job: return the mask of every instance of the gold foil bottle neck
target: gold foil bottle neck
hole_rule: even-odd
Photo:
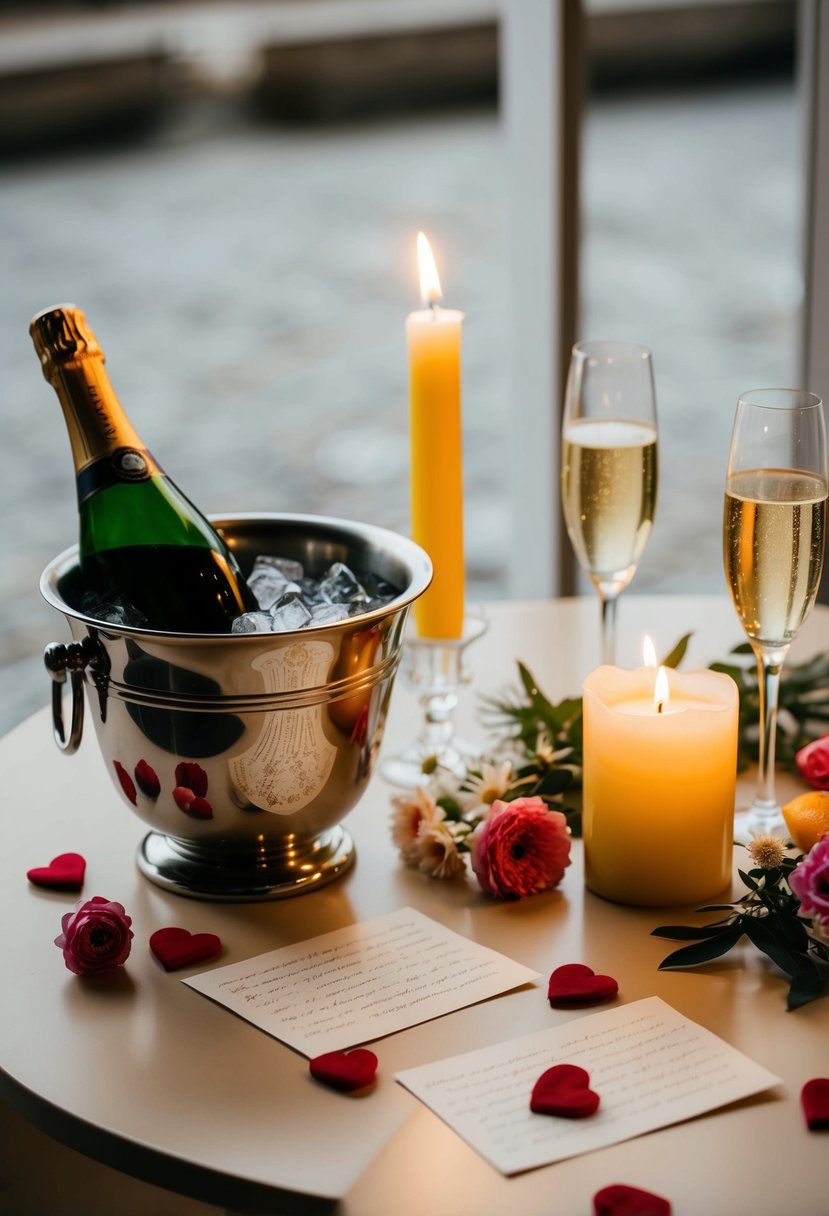
[[[84,313],[72,303],[49,307],[36,314],[30,323],[29,330],[46,379],[51,382],[55,369],[74,365],[85,359],[104,360],[104,355],[93,332],[88,326]]]
[[[46,379],[56,391],[67,424],[76,472],[80,474],[90,464],[113,456],[118,448],[133,449],[144,454],[144,445],[121,407],[106,371],[104,355],[82,311],[73,304],[51,306],[38,313],[30,322],[30,333]]]

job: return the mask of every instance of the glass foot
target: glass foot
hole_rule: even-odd
[[[424,784],[441,771],[448,773],[459,779],[464,779],[469,765],[481,755],[480,748],[454,736],[450,745],[431,752],[427,744],[415,743],[396,755],[386,758],[380,765],[380,773],[390,784],[405,788],[415,788]]]
[[[758,836],[769,835],[784,839],[788,838],[789,832],[782,815],[781,807],[775,803],[756,803],[739,808],[735,811],[734,838],[738,843],[746,844]]]

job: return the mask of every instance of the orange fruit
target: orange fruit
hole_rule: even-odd
[[[829,791],[810,791],[795,798],[782,808],[782,813],[794,844],[804,852],[808,852],[821,838],[824,834],[829,833]]]

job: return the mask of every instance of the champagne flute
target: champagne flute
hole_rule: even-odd
[[[566,527],[578,561],[596,588],[601,606],[602,662],[612,664],[615,658],[616,609],[619,596],[632,579],[652,526],[657,491],[657,422],[651,352],[639,344],[610,341],[576,343],[571,354],[562,426],[561,496]]]
[[[745,392],[738,401],[731,443],[724,504],[724,563],[730,594],[757,661],[760,707],[759,781],[755,801],[739,816],[737,834],[745,842],[754,834],[785,834],[785,826],[774,789],[775,742],[780,674],[788,650],[815,601],[822,570],[827,489],[826,444],[822,401],[812,393],[785,388]]]

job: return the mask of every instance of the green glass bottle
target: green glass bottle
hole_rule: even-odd
[[[129,605],[130,623],[167,633],[217,633],[229,631],[233,618],[258,606],[224,540],[163,471],[141,441],[122,408],[106,374],[104,356],[81,310],[69,304],[48,308],[32,318],[30,332],[46,378],[58,395],[67,425],[75,467],[80,519],[80,566],[87,597]]]

